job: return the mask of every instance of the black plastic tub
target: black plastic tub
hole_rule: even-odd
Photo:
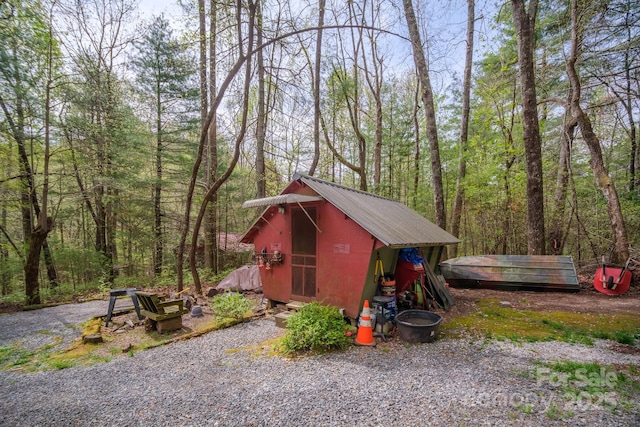
[[[442,317],[435,313],[429,311],[412,309],[404,311],[397,315],[396,319],[398,334],[403,341],[414,343],[420,343],[431,342],[435,340],[438,332],[439,326],[442,321]]]

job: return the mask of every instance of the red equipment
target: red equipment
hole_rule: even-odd
[[[597,269],[594,278],[594,288],[602,293],[610,295],[620,295],[627,291],[629,288],[632,277],[632,273],[627,269],[630,259],[628,259],[622,268],[607,266],[603,257],[602,267]]]

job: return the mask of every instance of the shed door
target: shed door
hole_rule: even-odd
[[[304,210],[298,208],[292,210],[292,288],[291,295],[307,298],[314,298],[316,295],[316,229],[314,225],[307,216],[307,213],[315,223],[316,221],[316,207],[311,207]]]

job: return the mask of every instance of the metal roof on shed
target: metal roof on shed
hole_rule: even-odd
[[[413,247],[446,245],[460,242],[457,238],[426,219],[416,212],[401,203],[365,192],[353,189],[301,174],[296,174],[293,178],[302,182],[358,224],[377,239],[387,246],[394,247]]]
[[[299,203],[322,200],[322,197],[304,195],[300,194],[292,193],[287,194],[282,194],[275,196],[258,199],[249,200],[244,202],[242,206],[243,208],[258,207],[266,207],[276,205],[284,204]]]

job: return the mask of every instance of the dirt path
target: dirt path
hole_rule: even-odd
[[[491,298],[509,302],[513,308],[517,309],[541,311],[562,311],[582,313],[609,314],[613,313],[628,314],[640,314],[640,293],[632,292],[618,296],[611,296],[584,289],[577,293],[503,291],[483,289],[463,289],[449,288],[456,305],[444,316],[449,317],[468,314],[474,310],[481,299]]]

